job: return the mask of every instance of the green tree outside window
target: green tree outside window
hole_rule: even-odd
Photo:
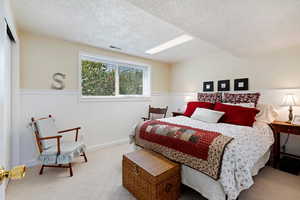
[[[127,66],[103,63],[104,62],[98,62],[87,60],[82,60],[81,65],[82,65],[81,76],[82,96],[105,96],[128,95],[143,95],[143,79],[144,73],[143,69]],[[118,82],[119,94],[116,94],[116,78],[118,78]],[[116,70],[118,70],[118,77],[116,77]]]

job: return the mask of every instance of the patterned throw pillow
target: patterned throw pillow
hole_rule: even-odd
[[[260,96],[260,93],[242,93],[236,94],[228,93],[224,93],[223,103],[231,103],[235,104],[244,103],[254,103],[256,107]]]
[[[230,103],[235,104],[235,102],[236,94],[228,93],[224,93],[223,97],[222,101],[223,99],[223,103]]]
[[[203,102],[209,102],[211,103],[222,102],[222,93],[215,92],[217,93],[198,93],[198,101]]]

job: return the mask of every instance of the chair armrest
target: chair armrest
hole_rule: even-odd
[[[147,117],[142,117],[142,118],[144,121],[149,120],[151,120]]]
[[[58,131],[58,133],[63,133],[67,132],[76,131],[75,140],[76,143],[78,139],[78,133],[81,128],[82,127],[75,127],[77,128],[73,128],[64,130]]]
[[[82,128],[80,127],[75,127],[77,128],[73,128],[59,131],[57,132],[60,133],[71,132],[72,131],[79,130]]]
[[[44,140],[55,139],[63,137],[60,135],[58,135],[56,136],[43,137],[37,138],[40,140]]]
[[[39,141],[43,140],[56,139],[57,141],[57,154],[59,155],[61,151],[59,150],[61,149],[60,146],[60,139],[63,137],[60,135],[56,135],[58,136],[52,136],[46,137],[38,138]]]

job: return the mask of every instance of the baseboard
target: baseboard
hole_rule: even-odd
[[[40,161],[36,160],[38,159],[34,159],[29,161],[28,161],[24,163],[20,163],[22,164],[26,165],[24,166],[31,168],[29,167],[33,167],[37,165],[40,165]]]
[[[109,147],[110,147],[122,144],[129,143],[129,138],[125,138],[123,139],[122,139],[106,143],[95,145],[94,145],[87,147],[87,152],[92,152]],[[23,163],[22,164],[26,165],[28,167],[33,167],[37,165],[40,165],[40,161],[36,160],[38,159],[34,159]]]
[[[87,149],[88,153],[89,152],[97,151],[97,150],[112,146],[118,145],[122,144],[129,143],[129,138],[125,138],[123,139],[122,139],[111,142],[101,144],[89,146]]]

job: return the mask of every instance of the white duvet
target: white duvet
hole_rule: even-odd
[[[234,138],[232,142],[227,145],[224,153],[221,172],[220,179],[218,180],[223,187],[225,193],[228,197],[229,200],[233,200],[236,199],[241,191],[249,188],[253,183],[251,171],[257,161],[267,152],[274,141],[272,130],[270,128],[267,124],[256,122],[253,127],[249,127],[233,125],[222,123],[207,123],[182,116],[166,118],[159,120],[162,121],[202,129],[211,131],[215,131]]]

